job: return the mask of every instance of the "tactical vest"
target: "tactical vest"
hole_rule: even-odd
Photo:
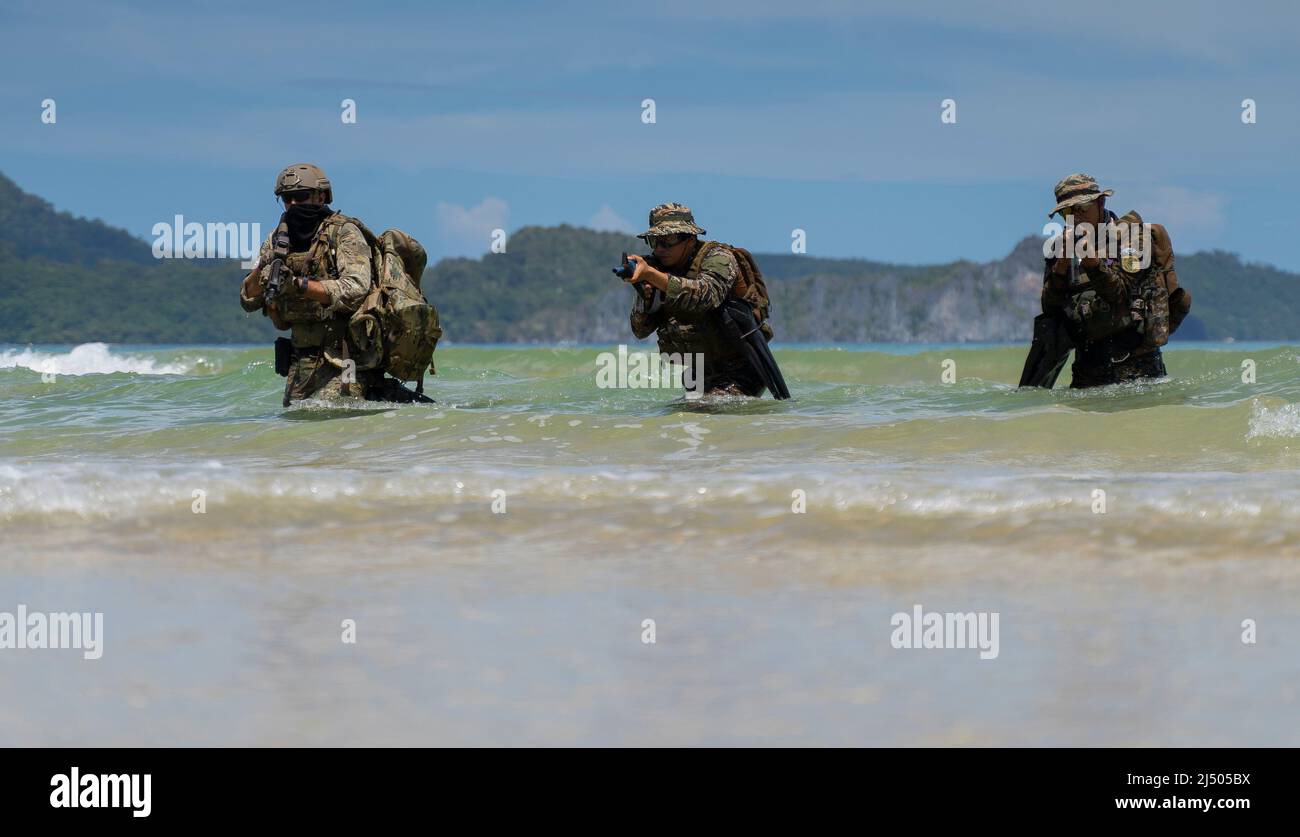
[[[1099,270],[1122,272],[1129,291],[1127,305],[1113,306],[1089,288],[1071,296],[1065,307],[1065,314],[1087,343],[1100,343],[1125,336],[1141,340],[1133,349],[1149,351],[1167,344],[1169,335],[1169,296],[1165,280],[1166,266],[1157,264],[1153,254],[1146,268],[1141,267],[1143,243],[1154,251],[1154,231],[1150,241],[1131,241],[1116,261],[1105,260]],[[1142,224],[1139,214],[1131,211],[1117,221],[1123,224]]]
[[[329,349],[336,354],[340,351],[349,318],[348,314],[328,315],[328,306],[296,294],[281,294],[273,303],[281,320],[290,324],[292,344],[297,349]],[[293,277],[305,276],[316,279],[337,278],[338,274],[333,252],[329,248],[328,243],[332,230],[343,223],[343,217],[336,212],[322,222],[311,247],[307,251],[288,254],[284,264]]]

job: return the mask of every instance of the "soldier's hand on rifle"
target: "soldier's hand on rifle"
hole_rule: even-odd
[[[632,272],[623,280],[632,285],[640,296],[647,301],[653,298],[653,288],[645,279],[638,280],[637,276],[641,276],[650,268],[643,258],[636,256],[627,256],[627,264],[632,267]]]
[[[641,256],[627,255],[627,262],[632,268],[632,273],[628,276],[624,278],[624,281],[639,287],[644,281],[641,276],[649,267],[645,260]]]
[[[1061,234],[1062,240],[1063,253],[1078,253],[1080,246],[1079,242],[1087,233],[1080,233],[1073,229],[1069,229]],[[1071,260],[1066,254],[1055,259],[1052,271],[1055,275],[1063,276],[1068,274]],[[1078,257],[1078,264],[1083,269],[1092,269],[1099,266],[1101,260],[1095,257]],[[1092,252],[1097,252],[1096,243],[1094,239]]]
[[[634,284],[643,283],[660,290],[666,290],[668,285],[668,275],[650,265],[643,257],[630,255],[628,259],[634,268],[632,275],[624,281]]]
[[[263,291],[263,284],[261,278],[261,267],[260,264],[247,274],[243,282],[243,293],[244,297],[251,300],[259,297]]]
[[[1052,269],[1052,273],[1057,276],[1064,276],[1068,275],[1070,266],[1070,259],[1063,257],[1056,259]],[[1099,258],[1081,258],[1078,263],[1081,269],[1092,269],[1098,267],[1100,263]]]
[[[280,282],[280,287],[278,295],[287,299],[299,296],[300,292],[297,279],[290,271],[288,266],[281,267]]]

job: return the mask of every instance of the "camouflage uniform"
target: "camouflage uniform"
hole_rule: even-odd
[[[690,256],[690,266],[685,275],[674,274],[652,256],[644,257],[647,263],[669,275],[665,301],[659,309],[650,313],[648,301],[638,292],[630,317],[631,329],[639,340],[656,331],[660,353],[703,354],[704,391],[759,396],[765,391],[763,382],[747,363],[741,349],[724,334],[715,314],[732,290],[741,271],[736,259],[727,247],[714,246],[714,242],[698,241]],[[667,203],[651,211],[651,229],[640,235],[705,234],[704,230],[696,226],[687,207]]]
[[[319,234],[309,251],[290,254],[285,264],[292,276],[305,276],[318,279],[331,298],[328,305],[310,300],[296,293],[291,282],[285,282],[284,289],[268,309],[261,296],[247,298],[241,289],[241,303],[246,312],[260,310],[272,318],[278,328],[289,328],[291,335],[293,354],[284,392],[283,405],[312,396],[329,397],[363,397],[368,385],[379,383],[368,379],[371,373],[357,372],[357,383],[344,383],[341,379],[342,368],[329,360],[347,358],[346,330],[349,319],[363,303],[371,288],[371,249],[358,227],[350,222],[337,223],[335,214],[321,223],[322,233],[327,233],[332,226],[338,226],[336,250],[330,255],[326,234]],[[272,259],[272,235],[261,246],[258,265],[263,283],[267,280]]]
[[[1163,225],[1150,224],[1150,265],[1140,269],[1135,250],[1134,260],[1107,258],[1105,253],[1098,253],[1099,264],[1092,269],[1078,265],[1077,274],[1081,289],[1070,287],[1068,276],[1054,273],[1055,258],[1046,259],[1041,301],[1043,313],[1065,318],[1075,343],[1075,358],[1072,368],[1072,389],[1167,376],[1160,348],[1190,312],[1191,295],[1178,286],[1171,240]],[[1112,194],[1112,190],[1100,191],[1094,179],[1077,173],[1064,179],[1056,186],[1057,206],[1048,217],[1062,209]],[[1142,217],[1132,210],[1120,219],[1107,210],[1105,221],[1126,225],[1142,225]]]

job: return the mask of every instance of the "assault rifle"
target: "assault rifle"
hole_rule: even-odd
[[[290,243],[286,221],[282,215],[281,222],[273,233],[272,242],[272,253],[273,259],[270,265],[269,275],[264,288],[263,297],[265,304],[270,304],[281,293],[285,277],[284,262],[289,254]]]
[[[661,308],[665,300],[664,294],[651,286],[648,282],[637,282],[634,286],[639,298],[644,302],[644,313],[654,313]],[[630,279],[636,270],[625,251],[622,255],[622,261],[620,267],[611,269],[614,274],[624,280]],[[637,256],[644,261],[646,257]]]

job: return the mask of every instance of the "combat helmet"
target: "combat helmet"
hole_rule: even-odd
[[[330,181],[321,168],[311,163],[296,163],[287,167],[277,176],[274,193],[277,197],[287,192],[306,190],[315,190],[324,192],[326,203],[332,203],[333,198],[331,185]]]

